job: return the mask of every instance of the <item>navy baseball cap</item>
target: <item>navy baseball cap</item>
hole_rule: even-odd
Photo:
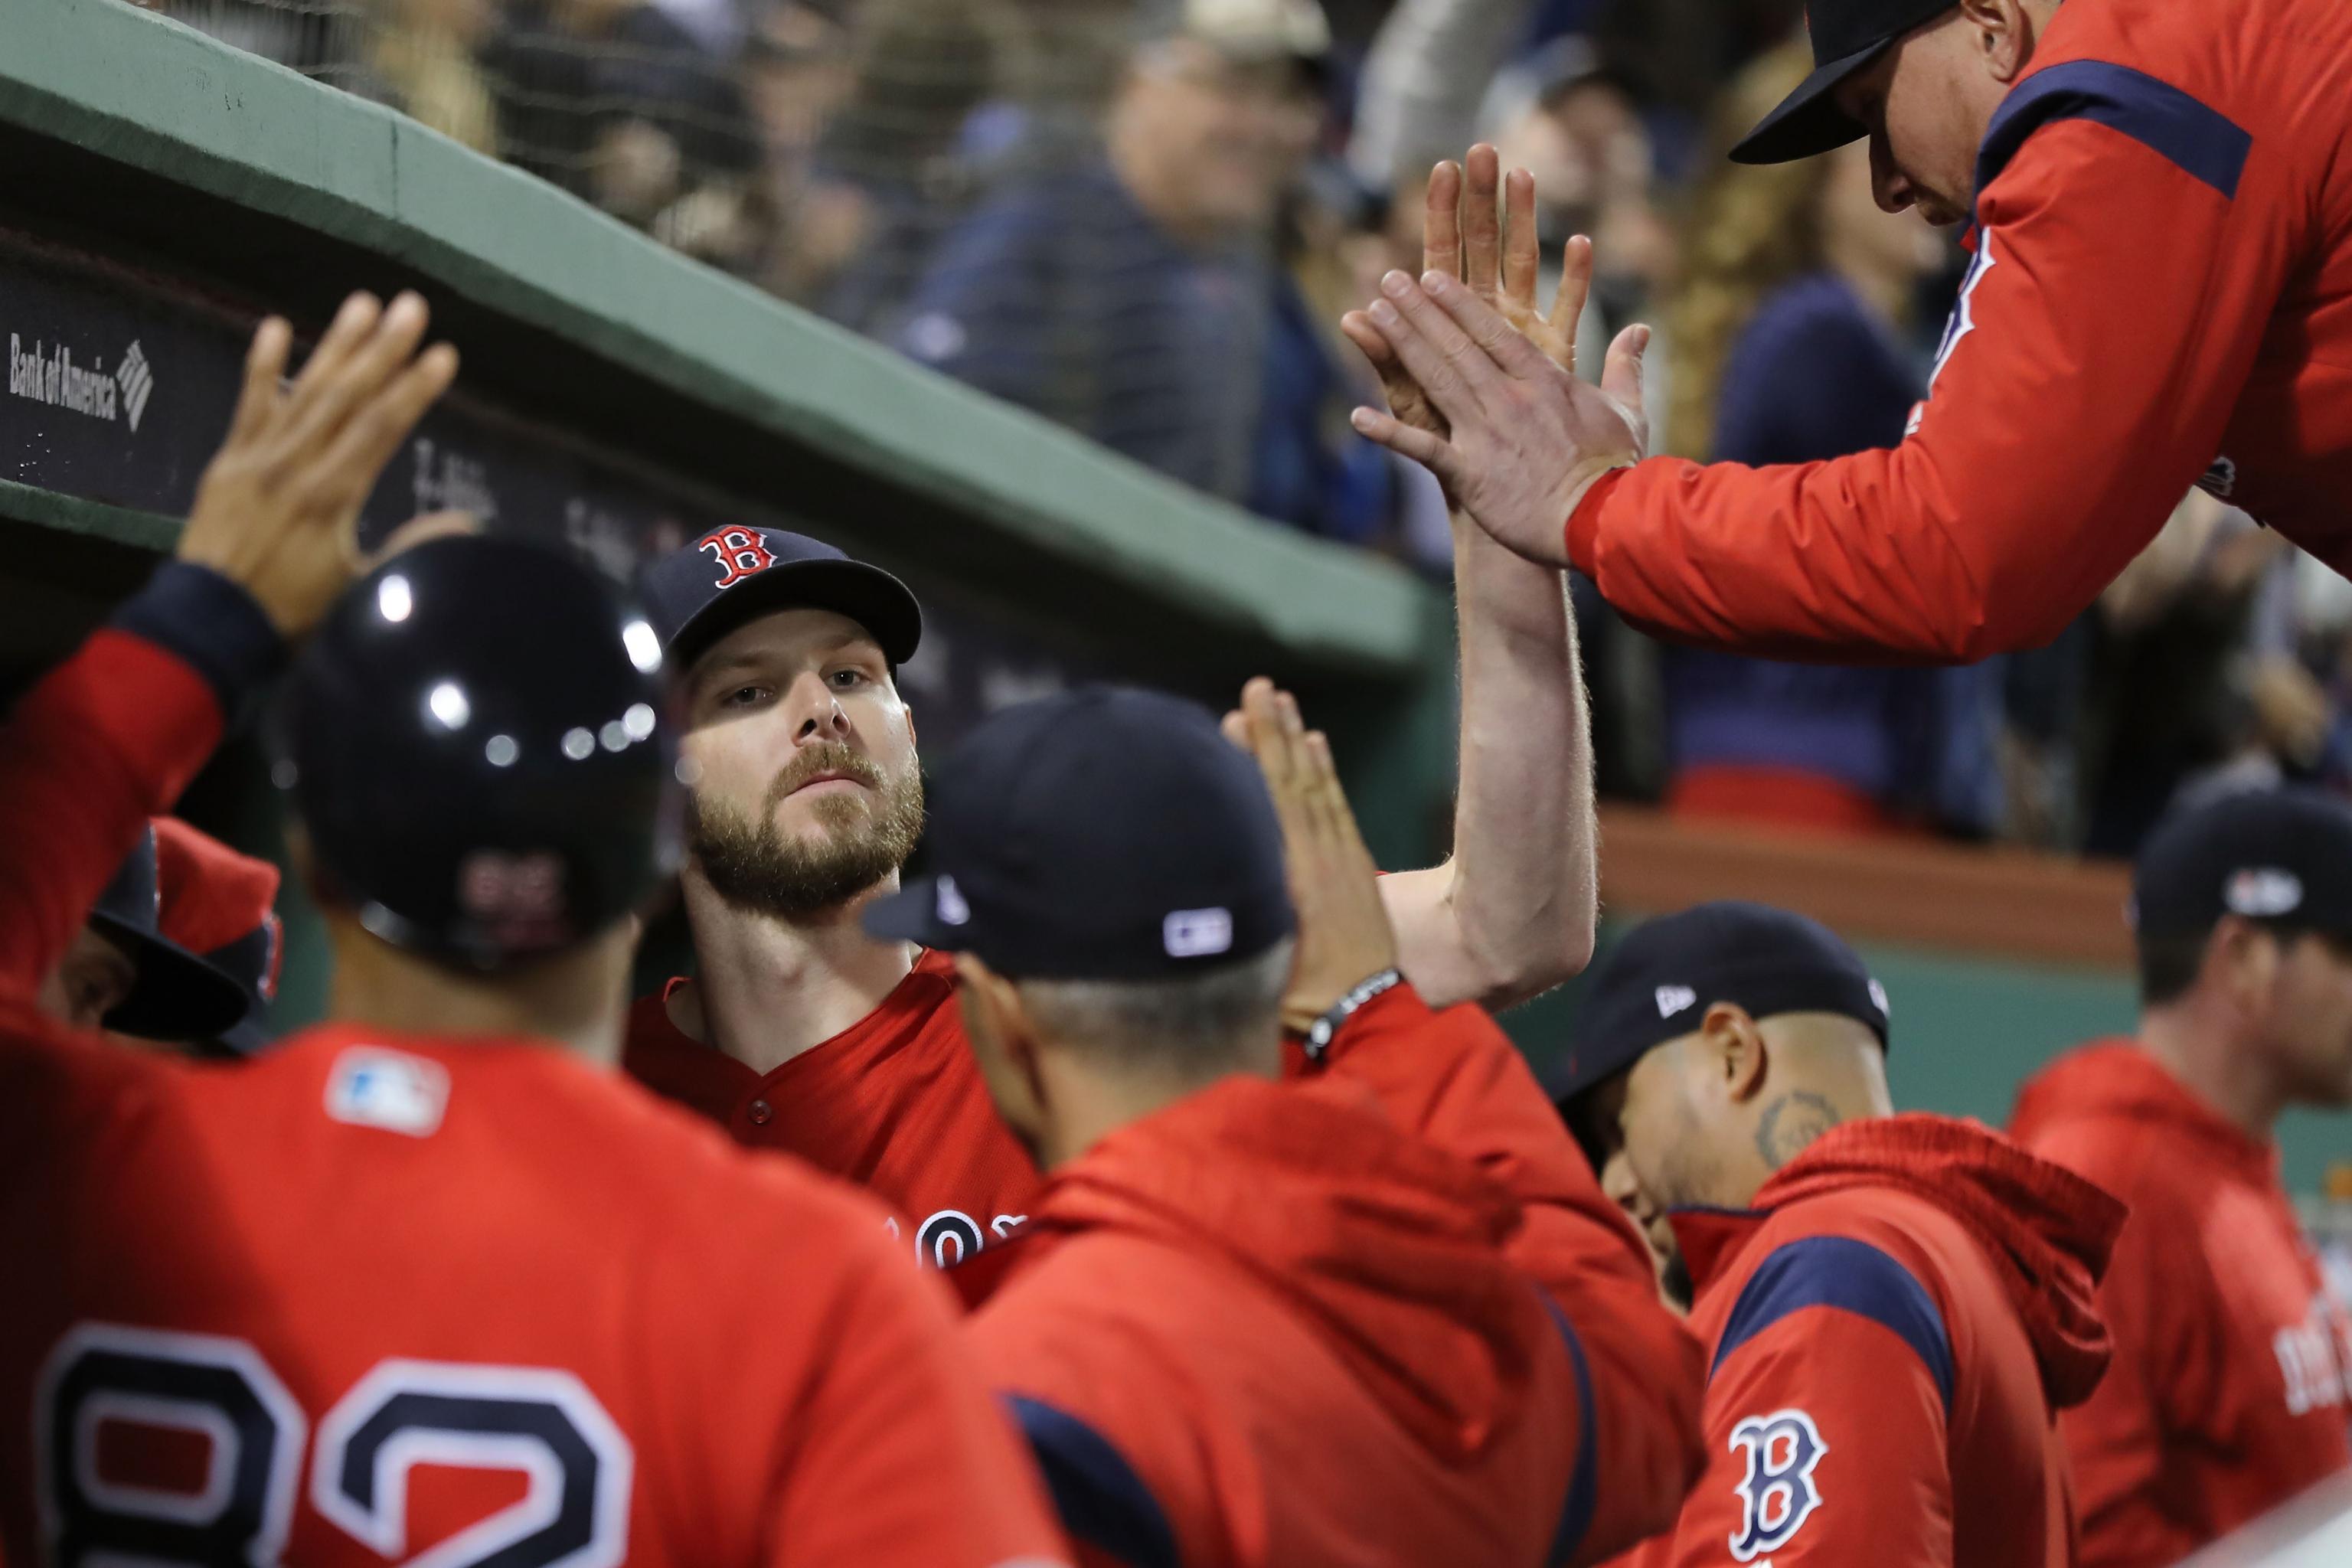
[[[1853,1018],[1872,1029],[1884,1047],[1889,1039],[1885,992],[1850,947],[1822,923],[1790,911],[1742,900],[1717,900],[1646,921],[1616,944],[1593,972],[1583,998],[1571,1048],[1548,1079],[1554,1101],[1563,1104],[1630,1067],[1654,1047],[1697,1028],[1709,1005],[1733,1002],[1759,1019],[1792,1012],[1826,1012]]]
[[[921,639],[921,611],[913,595],[898,578],[815,539],[778,529],[728,524],[649,563],[640,574],[638,590],[674,676],[683,676],[707,649],[732,630],[756,617],[790,607],[832,610],[858,622],[873,636],[894,669],[912,658]]]
[[[2135,868],[2131,916],[2134,929],[2141,937],[2187,937],[2209,931],[2225,912],[2333,933],[2352,933],[2352,805],[2315,789],[2290,788],[2235,792],[2167,816],[2144,844]]]
[[[1806,22],[1817,68],[1729,152],[1731,161],[1749,164],[1781,163],[1824,153],[1864,136],[1868,128],[1847,115],[1834,101],[1834,89],[1849,77],[1868,67],[1906,34],[1955,6],[1955,0],[1811,0]]]
[[[1224,739],[1206,709],[1166,694],[1097,685],[1010,708],[983,721],[941,764],[929,795],[926,841],[934,872],[867,906],[863,923],[872,936],[975,954],[994,970],[1017,979],[1167,979],[1263,954],[1296,930],[1278,821],[1256,763]]]
[[[109,937],[131,961],[135,977],[130,993],[101,1019],[105,1027],[121,1033],[165,1041],[207,1040],[236,1025],[247,1009],[247,993],[233,977],[162,935],[158,857],[154,831],[148,826],[90,912],[89,923]]]

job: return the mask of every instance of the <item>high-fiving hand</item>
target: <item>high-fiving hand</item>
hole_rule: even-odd
[[[1497,218],[1498,157],[1484,143],[1470,153],[1467,172],[1442,163],[1432,175],[1424,223],[1424,271],[1419,283],[1397,270],[1382,279],[1383,299],[1342,319],[1342,330],[1370,359],[1391,405],[1388,412],[1359,407],[1352,419],[1360,433],[1431,468],[1453,502],[1503,544],[1533,561],[1566,565],[1566,520],[1594,479],[1645,455],[1648,427],[1642,410],[1641,362],[1651,334],[1645,326],[1630,326],[1612,343],[1598,387],[1574,376],[1573,332],[1592,278],[1591,241],[1577,236],[1565,247],[1560,288],[1548,316],[1535,308],[1538,252],[1531,175],[1515,170],[1501,190],[1505,212]]]
[[[1244,686],[1241,706],[1223,721],[1226,738],[1253,754],[1266,780],[1284,834],[1286,876],[1298,920],[1297,953],[1290,986],[1281,1004],[1284,1027],[1301,1034],[1365,980],[1397,965],[1396,938],[1379,887],[1378,871],[1340,786],[1326,737],[1305,728],[1295,699],[1260,677]]]
[[[349,298],[290,386],[283,379],[293,334],[288,321],[272,316],[258,328],[248,353],[242,393],[226,437],[200,480],[194,507],[177,544],[177,557],[215,570],[243,586],[283,635],[308,632],[341,591],[373,564],[357,545],[358,513],[383,471],[425,411],[454,380],[458,356],[446,343],[417,353],[429,316],[422,299],[404,292],[387,309],[365,292]],[[470,524],[457,515],[417,519],[394,537],[396,547]]]

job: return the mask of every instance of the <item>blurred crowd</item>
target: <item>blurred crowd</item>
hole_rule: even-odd
[[[1657,325],[1649,393],[1656,448],[1701,458],[1794,462],[1895,443],[1923,389],[1963,258],[1948,237],[1874,208],[1862,149],[1790,166],[1739,168],[1721,150],[1806,71],[1799,0],[144,0],[210,33],[399,109],[457,140],[529,169],[670,245],[1282,526],[1386,553],[1436,577],[1451,562],[1444,503],[1428,475],[1355,437],[1345,415],[1375,391],[1334,324],[1391,266],[1419,269],[1421,195],[1430,164],[1483,138],[1534,174],[1547,251],[1577,231],[1593,235],[1600,271],[1579,341],[1591,352],[1633,319]],[[2197,496],[2095,609],[2049,649],[1956,671],[1811,668],[1663,648],[1618,624],[1595,595],[1580,602],[1605,792],[1690,815],[1854,833],[1933,835],[2127,855],[2170,802],[2252,780],[2352,783],[2352,587],[2237,513]]]

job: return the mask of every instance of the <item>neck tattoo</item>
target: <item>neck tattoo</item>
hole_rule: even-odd
[[[1773,1100],[1764,1109],[1756,1133],[1756,1146],[1769,1168],[1777,1171],[1792,1160],[1814,1141],[1838,1124],[1840,1118],[1826,1097],[1809,1091],[1792,1091]]]

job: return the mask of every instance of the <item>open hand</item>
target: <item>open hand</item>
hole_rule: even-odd
[[[1647,431],[1641,403],[1641,356],[1650,340],[1647,327],[1630,327],[1612,344],[1597,389],[1574,377],[1573,338],[1592,274],[1591,242],[1580,236],[1567,242],[1560,289],[1548,315],[1536,310],[1537,243],[1532,178],[1517,170],[1503,184],[1504,221],[1496,220],[1496,157],[1482,143],[1469,157],[1465,199],[1463,172],[1443,163],[1433,174],[1424,225],[1424,272],[1420,285],[1398,271],[1382,279],[1384,299],[1343,319],[1342,331],[1363,350],[1381,377],[1391,411],[1358,408],[1353,422],[1360,433],[1426,466],[1438,477],[1452,502],[1517,553],[1548,564],[1566,565],[1564,523],[1592,479],[1644,454]]]
[[[289,323],[274,316],[261,323],[249,350],[241,395],[226,437],[200,480],[194,507],[177,544],[178,557],[218,572],[243,586],[283,635],[308,631],[343,588],[372,564],[357,548],[358,514],[380,475],[430,405],[449,386],[458,364],[456,351],[444,343],[418,353],[429,316],[421,298],[404,292],[387,310],[367,293],[350,296],[290,387],[282,380],[292,339]],[[454,519],[436,518],[422,531],[403,530],[400,542],[460,526]]]
[[[1285,1028],[1301,1034],[1361,982],[1397,964],[1396,940],[1378,883],[1378,873],[1338,779],[1325,735],[1305,730],[1295,699],[1261,677],[1244,686],[1240,709],[1227,714],[1223,726],[1227,738],[1255,756],[1266,780],[1284,834],[1287,879],[1298,920],[1297,957],[1281,1010]]]

